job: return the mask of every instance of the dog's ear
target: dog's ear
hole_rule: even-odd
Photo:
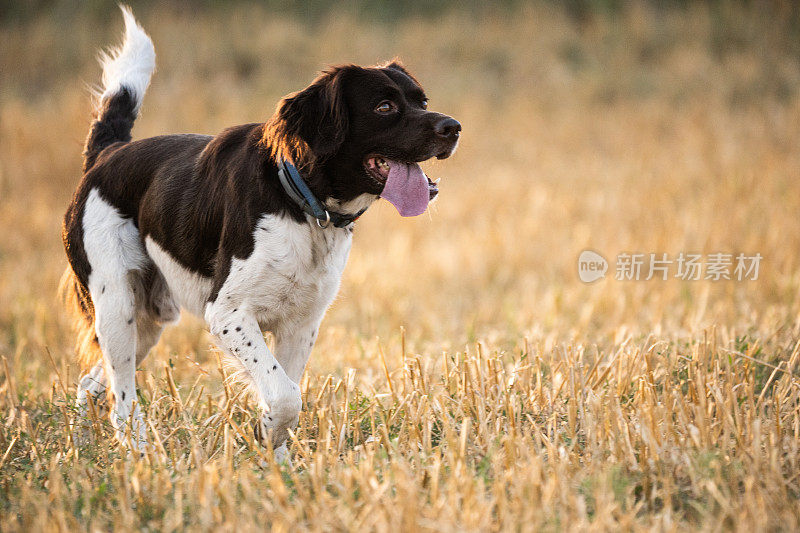
[[[284,143],[296,146],[298,140],[303,141],[317,158],[324,158],[336,152],[346,140],[349,123],[348,111],[344,95],[344,80],[348,67],[337,67],[324,72],[305,89],[287,96],[279,104],[273,123],[273,133]]]
[[[395,58],[387,62],[380,66],[380,68],[390,69],[401,72],[407,76],[416,83],[420,85],[419,81],[409,72],[401,60],[397,56]]]
[[[395,58],[382,64],[377,67],[391,70],[395,70],[404,74],[410,78],[415,83],[421,87],[422,85],[417,78],[415,78],[413,74],[410,73],[399,57],[395,57]]]
[[[397,70],[405,74],[410,76],[409,72],[406,70],[405,66],[399,58],[395,57],[394,59],[383,64],[381,67],[391,69]]]

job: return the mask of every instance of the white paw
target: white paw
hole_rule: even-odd
[[[283,464],[291,468],[292,463],[288,448],[285,442],[280,446],[274,450],[274,459],[277,464]]]
[[[146,439],[143,433],[139,434],[125,432],[117,430],[116,437],[118,441],[122,446],[127,447],[134,451],[144,454],[148,449],[149,444]]]
[[[113,424],[116,429],[116,439],[124,446],[130,446],[133,450],[143,452],[147,450],[148,444],[146,434],[145,423],[137,404],[134,410],[133,414],[126,416],[122,413],[116,412],[112,412],[110,419],[117,422]]]
[[[265,409],[261,417],[260,423],[256,427],[256,435],[262,442],[270,433],[273,446],[277,449],[283,446],[288,436],[288,429],[293,429],[298,423],[300,410],[302,409],[302,400],[299,388],[292,383],[293,387],[285,391],[283,395],[273,400]]]
[[[273,456],[274,464],[281,465],[291,468],[293,465],[288,449],[285,443],[274,450]],[[273,463],[262,458],[259,462],[259,466],[262,468],[269,468]]]

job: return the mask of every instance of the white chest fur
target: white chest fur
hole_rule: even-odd
[[[246,307],[257,319],[264,329],[271,330],[278,326],[287,327],[319,319],[336,296],[352,243],[352,234],[350,230],[331,227],[323,230],[314,223],[300,224],[287,217],[266,214],[258,223],[254,232],[254,251],[247,259],[232,258],[229,274],[217,297],[218,302],[230,301]]]

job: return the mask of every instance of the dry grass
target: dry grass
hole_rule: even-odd
[[[543,6],[476,18],[455,13],[387,24],[334,15],[312,26],[268,12],[239,9],[203,15],[154,10],[137,13],[155,40],[160,65],[133,135],[140,137],[175,131],[215,132],[228,125],[267,118],[279,96],[302,86],[327,62],[372,63],[399,53],[427,87],[433,108],[455,115],[465,126],[464,142],[457,156],[428,170],[443,179],[442,194],[429,218],[400,219],[388,205],[376,205],[360,222],[341,294],[325,321],[303,384],[305,407],[292,444],[293,468],[262,466],[272,453],[251,443],[252,401],[225,380],[198,320],[188,318],[167,334],[136,376],[155,449],[142,460],[131,456],[113,442],[105,420],[80,430],[69,405],[77,377],[71,358],[71,335],[53,294],[65,262],[58,235],[61,215],[76,183],[90,106],[84,84],[98,79],[94,50],[115,40],[121,21],[103,27],[80,15],[68,25],[46,17],[0,32],[0,370],[0,530],[221,529],[517,530],[522,529],[792,530],[800,528],[800,378],[794,376],[800,354],[800,184],[800,73],[794,41],[775,24],[740,9],[657,11],[635,6],[615,19],[597,18],[578,26],[556,9]],[[619,252],[760,252],[764,258],[757,282],[658,281],[580,283],[576,271],[577,255],[589,247],[612,259]]]

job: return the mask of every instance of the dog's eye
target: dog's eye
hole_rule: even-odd
[[[421,105],[422,109],[426,110],[428,107],[428,99],[426,98],[424,98],[421,103]]]
[[[397,106],[392,102],[387,100],[382,102],[375,108],[375,112],[379,114],[387,114],[397,111]]]

